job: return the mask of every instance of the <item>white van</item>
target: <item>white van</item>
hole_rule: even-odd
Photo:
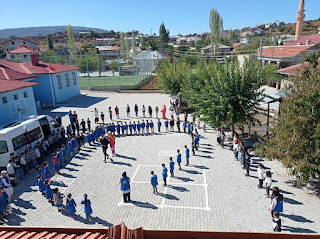
[[[47,115],[41,115],[39,116],[29,116],[29,117],[19,121],[12,122],[6,125],[0,127],[0,168],[6,167],[10,158],[12,158],[18,155],[26,149],[31,147],[34,148],[38,142],[40,142],[55,130],[56,131],[61,128],[57,122],[51,117]]]

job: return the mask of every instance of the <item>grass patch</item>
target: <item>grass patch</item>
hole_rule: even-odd
[[[105,76],[101,77],[90,77],[90,82],[91,86],[119,86],[119,76]],[[129,76],[120,76],[120,85],[123,86],[132,86],[138,83],[137,81],[141,81],[143,78],[143,76],[127,75]],[[89,78],[87,77],[79,77],[80,88],[81,87],[89,87]]]

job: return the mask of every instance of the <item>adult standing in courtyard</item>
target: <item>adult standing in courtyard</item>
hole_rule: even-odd
[[[102,148],[104,156],[104,161],[106,164],[106,159],[110,157],[109,156],[107,153],[108,144],[110,143],[107,138],[106,139],[104,135],[102,135],[100,141]]]
[[[155,108],[156,119],[157,118],[158,120],[158,115],[159,109],[157,105]]]
[[[126,108],[127,116],[128,117],[130,117],[130,107],[128,103]]]
[[[109,117],[112,122],[112,109],[113,108],[109,107]]]
[[[131,202],[130,195],[130,179],[127,175],[126,172],[123,172],[120,181],[121,186],[121,190],[123,194],[123,199],[125,203],[130,202]]]
[[[119,118],[119,109],[117,105],[116,104],[115,111],[115,113],[118,120]]]
[[[134,109],[136,116],[137,118],[138,116],[138,106],[139,105],[135,104]]]
[[[188,147],[186,146],[188,145],[183,146],[185,147],[185,153],[186,161],[186,165],[184,166],[188,166],[189,165],[190,151]]]
[[[96,107],[94,110],[95,124],[97,124],[99,120],[99,113]]]

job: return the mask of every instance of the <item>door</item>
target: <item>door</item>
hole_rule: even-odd
[[[46,117],[44,117],[38,120],[44,135],[44,138],[47,138],[51,133],[50,126],[48,121]]]

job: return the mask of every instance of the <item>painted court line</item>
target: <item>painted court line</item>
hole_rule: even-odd
[[[208,190],[207,188],[208,186],[206,180],[206,173],[204,168],[203,171],[204,178],[205,192],[206,206],[205,210],[208,211],[210,211],[209,202],[208,194]]]
[[[171,185],[184,185],[188,186],[186,185],[193,186],[208,186],[205,184],[189,183],[178,183],[168,182],[166,183],[170,186]],[[136,181],[133,183],[142,184],[151,184],[151,182]],[[159,184],[163,184],[163,182],[159,182]]]

